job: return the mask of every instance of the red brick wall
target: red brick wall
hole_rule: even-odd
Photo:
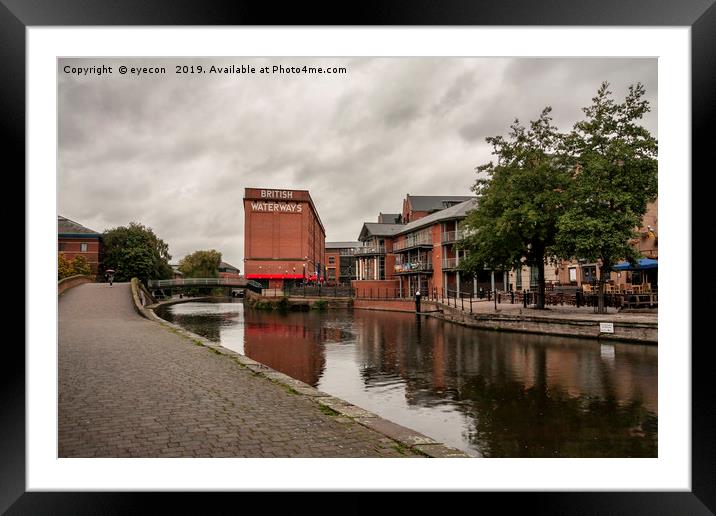
[[[327,270],[327,279],[331,277],[331,276],[328,272],[332,271],[332,279],[331,281],[336,282],[339,280],[340,272],[340,251],[331,250],[330,252],[326,250],[325,257],[325,262]],[[331,258],[333,258],[333,263],[331,263]]]
[[[85,257],[91,268],[93,274],[97,274],[100,260],[101,246],[100,241],[96,238],[66,237],[58,237],[58,253],[64,255],[68,260],[72,261],[76,256],[81,255]],[[81,249],[81,243],[87,244],[87,251],[82,253]]]
[[[414,300],[391,300],[369,299],[356,299],[353,304],[353,308],[359,309],[380,310],[406,312],[415,312],[415,304]],[[421,311],[426,310],[431,310],[435,309],[434,304],[424,300],[421,300]]]
[[[355,290],[355,295],[358,297],[373,297],[377,298],[386,297],[390,298],[398,296],[398,280],[355,280],[350,283]]]
[[[325,232],[312,200],[308,191],[298,190],[277,190],[248,188],[245,192],[244,202],[245,218],[245,237],[244,248],[246,260],[244,268],[244,275],[261,274],[303,274],[303,265],[305,262],[307,278],[315,273],[317,264],[325,265]]]

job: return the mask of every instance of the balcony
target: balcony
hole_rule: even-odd
[[[448,259],[443,259],[442,262],[441,266],[443,270],[454,269],[458,268],[458,263],[459,263],[457,258],[446,258]]]
[[[454,231],[446,231],[441,234],[441,244],[453,243],[462,239],[467,236],[465,232],[461,230]]]
[[[386,254],[385,246],[372,246],[368,247],[355,248],[354,256],[380,255]]]
[[[395,273],[398,274],[422,273],[431,272],[433,269],[433,265],[429,262],[413,262],[411,263],[407,263],[399,264],[395,265]]]
[[[393,252],[398,252],[416,248],[421,247],[433,247],[433,243],[431,235],[421,235],[417,237],[410,237],[402,241],[394,243],[393,248]]]

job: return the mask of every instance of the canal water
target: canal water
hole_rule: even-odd
[[[238,301],[217,303],[193,302],[162,307],[158,312],[161,317],[319,389],[477,457],[657,457],[657,350],[655,346],[599,342],[594,340],[478,330],[412,314],[358,310],[295,312],[282,313],[251,310]]]

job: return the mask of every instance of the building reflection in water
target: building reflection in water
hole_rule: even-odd
[[[247,356],[274,369],[312,386],[317,386],[325,365],[323,346],[329,332],[317,325],[311,324],[310,314],[300,313],[275,314],[257,311],[248,311],[252,315],[245,320],[244,339],[244,349]]]
[[[651,457],[657,456],[657,348],[653,346],[620,344],[540,335],[482,331],[423,317],[418,324],[414,314],[355,310],[281,314],[247,309],[240,321],[244,327],[244,354],[318,388],[477,456],[504,457]]]

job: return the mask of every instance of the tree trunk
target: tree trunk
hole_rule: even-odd
[[[606,311],[604,296],[604,287],[606,282],[606,278],[609,273],[608,268],[603,265],[600,268],[600,274],[598,282],[598,306],[597,313],[606,313],[607,309]]]
[[[537,304],[536,308],[541,309],[545,309],[545,273],[544,258],[543,254],[541,254],[537,263],[538,269],[538,295]]]

